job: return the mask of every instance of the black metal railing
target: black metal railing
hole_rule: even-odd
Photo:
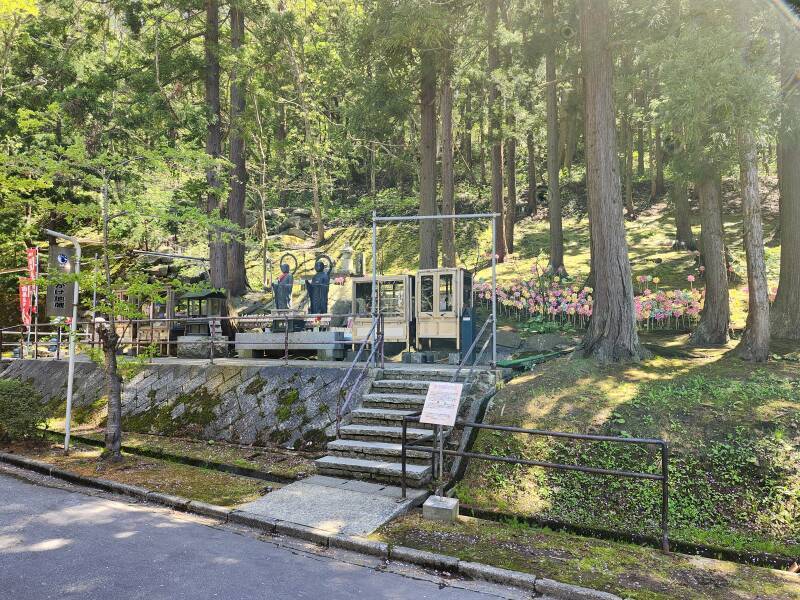
[[[407,445],[407,423],[420,421],[420,416],[405,416],[402,421],[401,438],[401,495],[405,499],[407,483],[406,478],[408,450],[432,453],[432,474],[436,472],[436,454],[451,456],[559,470],[574,471],[596,475],[657,481],[661,483],[662,492],[660,525],[661,529],[661,545],[664,552],[669,552],[668,523],[669,495],[669,446],[665,440],[646,438],[634,438],[589,434],[582,434],[532,429],[508,426],[460,421],[456,421],[455,426],[467,427],[547,437],[554,437],[585,441],[658,446],[661,451],[661,473],[650,473],[565,464],[472,452],[436,448],[436,438],[431,446]]]
[[[346,415],[355,393],[373,361],[377,365],[380,359],[380,368],[384,367],[385,354],[384,349],[383,315],[378,315],[365,338],[361,343],[345,375],[341,380],[337,396],[336,425],[336,435],[339,436],[342,417]],[[369,356],[360,369],[356,378],[345,395],[344,390],[368,342],[372,346]],[[343,395],[345,400],[342,402]]]

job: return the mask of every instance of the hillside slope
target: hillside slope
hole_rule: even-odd
[[[772,552],[797,557],[800,553],[800,364],[786,360],[756,366],[726,355],[721,349],[680,350],[685,338],[678,338],[659,355],[637,365],[599,367],[587,361],[568,358],[555,361],[513,381],[496,395],[487,413],[486,422],[542,429],[668,439],[671,446],[670,482],[670,523],[673,538],[737,550]],[[474,460],[456,491],[464,503],[508,512],[629,533],[657,535],[661,490],[656,483],[499,464],[489,465]],[[480,452],[610,468],[659,472],[659,453],[622,445],[561,442],[552,439],[483,431],[476,441],[476,451]]]

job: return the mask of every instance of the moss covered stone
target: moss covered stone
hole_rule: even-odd
[[[206,388],[202,387],[190,393],[178,395],[174,400],[159,404],[155,403],[155,394],[152,389],[148,395],[150,406],[145,410],[135,414],[128,414],[123,417],[123,427],[132,431],[170,435],[179,433],[187,435],[200,435],[204,428],[215,420],[216,416],[215,410],[221,403],[220,396],[210,393]]]
[[[244,389],[245,394],[254,396],[259,394],[265,387],[267,382],[258,375],[256,375],[247,385]]]

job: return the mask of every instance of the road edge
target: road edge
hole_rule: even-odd
[[[228,508],[150,490],[140,487],[108,480],[88,477],[56,467],[48,463],[10,453],[0,452],[0,461],[14,466],[57,478],[71,483],[131,497],[170,508],[248,527],[267,533],[287,536],[307,541],[326,547],[344,549],[382,558],[409,563],[422,567],[455,573],[467,577],[529,590],[556,600],[622,600],[619,596],[610,593],[555,581],[530,574],[473,562],[463,561],[452,556],[393,545],[357,536],[337,534],[290,522],[272,519],[251,512]]]

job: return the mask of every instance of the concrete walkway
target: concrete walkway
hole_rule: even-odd
[[[425,490],[408,488],[407,500],[401,501],[401,491],[399,487],[363,481],[343,479],[318,475],[294,483],[270,493],[258,500],[241,506],[241,510],[271,518],[316,528],[321,530],[350,535],[368,535],[385,523],[423,502],[429,493]]]

